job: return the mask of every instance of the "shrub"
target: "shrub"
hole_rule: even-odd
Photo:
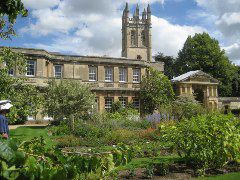
[[[184,120],[180,122],[173,124],[168,125],[164,124],[160,124],[160,133],[162,136],[162,140],[170,142],[172,147],[177,151],[180,156],[184,157],[187,161],[192,163],[198,168],[218,168],[223,166],[230,161],[235,161],[240,162],[240,124],[239,119],[236,119],[232,114],[228,115],[224,115],[219,113],[210,114],[193,117],[189,120]]]
[[[190,95],[182,95],[178,97],[177,98],[172,104],[172,114],[176,119],[180,120],[186,118],[186,119],[190,119],[191,117],[206,113],[206,109],[197,101],[196,101],[194,96]]]
[[[66,135],[70,134],[69,126],[65,123],[63,122],[61,122],[60,125],[56,126],[50,126],[48,129],[52,135],[57,136],[62,135]]]
[[[81,139],[76,137],[72,135],[66,135],[62,137],[60,137],[55,139],[57,143],[57,147],[63,148],[64,147],[76,147],[82,145],[81,140]]]
[[[123,143],[132,144],[134,141],[139,140],[139,135],[137,131],[130,130],[124,129],[121,129],[113,131],[106,137],[106,143],[110,145],[114,144]]]

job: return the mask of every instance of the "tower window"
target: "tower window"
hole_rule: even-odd
[[[141,60],[142,59],[141,55],[137,55],[137,60]]]
[[[132,46],[136,46],[137,42],[136,44],[136,31],[132,30],[131,33],[131,44]]]
[[[141,41],[143,46],[146,46],[146,39],[145,32],[143,30],[141,33]]]

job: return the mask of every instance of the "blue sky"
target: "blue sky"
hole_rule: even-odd
[[[18,36],[6,41],[1,40],[1,45],[32,48],[38,48],[60,53],[86,55],[105,55],[117,57],[121,56],[121,15],[126,2],[128,1],[132,14],[137,3],[139,3],[141,11],[150,3],[152,11],[153,55],[159,52],[176,57],[178,52],[182,47],[187,37],[196,33],[207,32],[213,37],[219,40],[221,46],[226,52],[230,59],[235,63],[240,64],[240,0],[145,0],[90,0],[43,0],[39,1],[33,0],[22,0],[29,11],[29,16],[26,18],[18,18],[15,28],[17,31]]]

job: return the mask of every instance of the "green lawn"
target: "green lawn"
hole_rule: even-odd
[[[24,141],[29,140],[35,137],[40,137],[42,136],[45,140],[47,144],[49,147],[54,145],[55,144],[51,137],[50,135],[49,137],[47,130],[45,126],[40,127],[42,126],[30,127],[31,126],[27,127],[18,127],[17,129],[11,130],[10,131],[10,138],[16,139],[20,141]]]
[[[210,177],[198,178],[200,180],[240,180],[240,172],[236,173],[233,173],[222,175]]]

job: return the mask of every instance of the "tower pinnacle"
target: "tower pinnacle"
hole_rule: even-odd
[[[146,18],[146,13],[147,15],[146,10],[144,7],[144,11],[142,13],[142,19],[145,20]]]
[[[137,4],[134,16],[138,19],[139,19],[139,5]]]

